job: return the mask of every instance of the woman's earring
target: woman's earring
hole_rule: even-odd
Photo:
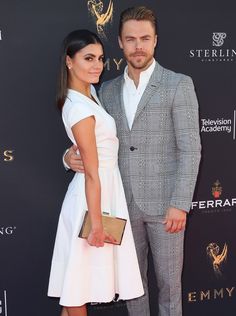
[[[69,65],[67,65],[68,69],[70,70],[72,67]]]

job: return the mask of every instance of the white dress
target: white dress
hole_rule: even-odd
[[[101,210],[128,220],[126,226],[121,246],[107,244],[99,249],[89,245],[86,240],[78,237],[85,211],[87,207],[85,192],[85,179],[84,174],[76,173],[69,186],[63,202],[58,225],[52,261],[48,291],[48,295],[54,297],[60,297],[60,304],[64,306],[80,306],[89,302],[111,302],[117,293],[120,299],[126,300],[138,297],[144,294],[129,218],[122,182],[118,166],[118,140],[116,136],[116,128],[114,119],[106,112],[100,104],[93,86],[91,86],[91,91],[98,104],[77,91],[69,89],[66,101],[62,111],[62,117],[69,139],[76,144],[71,128],[74,124],[87,117],[94,116],[96,121],[95,130],[99,164],[99,174],[101,185]]]

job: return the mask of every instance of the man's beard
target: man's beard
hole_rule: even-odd
[[[153,56],[149,56],[142,61],[141,63],[137,62],[135,62],[132,60],[131,60],[125,56],[128,63],[135,69],[145,69],[150,65],[152,60],[153,60]],[[146,54],[142,54],[141,56],[146,56]],[[135,54],[130,55],[133,56],[135,56]]]

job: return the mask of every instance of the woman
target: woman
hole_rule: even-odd
[[[86,30],[78,30],[69,34],[64,41],[61,62],[60,85],[58,96],[58,105],[62,112],[62,117],[68,136],[72,142],[77,145],[84,165],[84,174],[76,173],[69,186],[62,206],[55,243],[50,276],[48,296],[60,297],[60,304],[64,307],[61,315],[78,316],[87,316],[86,302],[110,302],[117,293],[120,299],[130,299],[144,295],[128,214],[122,183],[117,163],[118,147],[118,140],[116,136],[116,128],[114,120],[102,107],[97,97],[93,84],[98,82],[103,69],[103,46],[97,35]],[[106,233],[103,228],[101,218],[101,212],[107,212],[112,215],[128,219],[121,245],[104,243],[104,239],[109,239],[111,243],[115,243],[114,238]],[[90,233],[87,240],[78,237],[85,211],[88,210],[92,226]]]

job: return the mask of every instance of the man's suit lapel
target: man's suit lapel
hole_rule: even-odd
[[[119,111],[115,110],[116,113],[121,113],[122,118],[121,118],[123,129],[128,131],[130,132],[126,115],[123,98],[123,89],[124,79],[122,75],[119,79],[118,81],[117,79],[116,85],[114,89],[114,93],[115,105],[116,109],[119,109]]]
[[[148,103],[149,100],[156,91],[159,88],[162,77],[163,71],[163,67],[156,62],[156,65],[150,79],[144,92],[138,105],[134,120],[133,124],[134,126],[135,121],[144,108]]]

